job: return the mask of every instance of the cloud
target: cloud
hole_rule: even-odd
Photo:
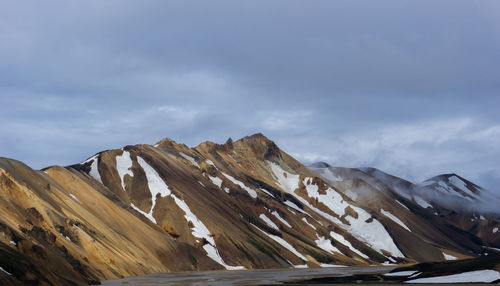
[[[456,172],[468,178],[494,182],[499,154],[500,64],[500,18],[493,12],[500,8],[498,1],[475,3],[468,1],[363,3],[330,1],[254,1],[250,4],[231,1],[150,1],[144,3],[111,0],[74,3],[58,1],[3,3],[0,15],[0,155],[20,159],[39,169],[50,164],[71,164],[102,150],[137,143],[153,143],[166,136],[193,146],[206,139],[223,143],[228,137],[237,138],[262,131],[285,150],[308,162],[318,159],[345,166],[371,165],[405,177],[418,179],[444,172]]]
[[[477,179],[483,181],[486,175],[482,173],[496,166],[496,162],[500,159],[498,129],[500,125],[487,125],[476,119],[465,117],[443,120],[430,120],[411,124],[383,125],[371,130],[349,131],[341,135],[312,141],[307,139],[302,141],[296,149],[305,148],[305,144],[309,145],[309,150],[321,150],[321,153],[301,152],[292,153],[304,162],[312,162],[319,159],[337,166],[362,167],[367,166],[375,166],[389,173],[401,176],[411,180],[421,181],[438,174],[456,172],[472,180]],[[495,177],[495,173],[487,173],[491,175],[490,181]]]

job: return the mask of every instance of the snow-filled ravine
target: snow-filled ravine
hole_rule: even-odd
[[[153,211],[156,204],[157,196],[164,197],[169,196],[173,198],[176,204],[185,213],[184,218],[193,225],[191,229],[193,237],[206,240],[208,242],[202,247],[206,252],[208,257],[221,265],[228,270],[241,270],[246,268],[242,266],[231,266],[225,263],[217,250],[215,241],[210,234],[210,232],[203,222],[193,213],[185,201],[179,198],[171,192],[168,186],[153,167],[148,164],[143,158],[137,156],[137,161],[145,173],[148,181],[148,187],[151,193],[152,203],[151,210],[147,213],[139,209],[135,205],[131,204],[132,207],[156,224],[156,220],[153,216]]]
[[[131,171],[132,163],[133,165],[130,155],[131,154],[127,151],[123,151],[122,155],[120,155],[116,156],[116,168],[119,174],[119,176],[121,180],[121,184],[124,191],[126,191],[124,180],[125,175],[129,174],[129,176],[133,177],[133,172]]]
[[[103,184],[100,174],[98,170],[98,161],[99,155],[96,155],[92,157],[81,163],[81,165],[85,164],[91,161],[92,161],[90,168],[89,175],[100,183]]]
[[[307,194],[309,198],[316,199],[330,209],[336,216],[331,215],[313,206],[305,199],[294,192],[299,186],[300,176],[283,170],[279,165],[268,160],[267,162],[276,180],[277,185],[287,192],[295,196],[299,201],[313,210],[320,215],[342,227],[349,232],[355,237],[380,253],[384,250],[389,251],[393,256],[400,257],[405,257],[395,244],[392,238],[381,223],[377,220],[372,218],[370,214],[364,210],[349,203],[343,199],[341,195],[331,188],[327,189],[324,194],[320,194],[318,186],[312,183],[312,178],[307,177],[303,179],[303,183],[306,187]],[[358,214],[357,218],[345,213],[348,206]],[[344,223],[337,218],[344,215],[349,224]]]
[[[253,198],[257,198],[257,192],[254,190],[245,185],[244,183],[229,175],[225,173],[222,173],[225,177],[229,179],[232,183],[239,186],[244,190]]]

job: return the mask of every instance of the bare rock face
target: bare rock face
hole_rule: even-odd
[[[466,214],[454,212],[417,193],[413,184],[373,169],[334,168],[325,163],[306,167],[283,151],[272,141],[260,133],[235,141],[229,140],[223,145],[205,141],[193,149],[166,138],[154,145],[138,145],[100,152],[81,163],[66,167],[55,166],[38,171],[12,159],[0,159],[0,268],[0,282],[4,284],[72,285],[89,284],[102,280],[149,273],[190,270],[223,270],[267,268],[349,266],[434,261],[475,256],[499,247],[499,220],[492,215],[475,213],[477,220],[474,224]],[[456,184],[450,188],[464,197],[478,195],[480,188],[469,182],[463,185],[477,190],[463,190],[455,178],[445,181]],[[443,185],[434,181],[427,185],[427,189]]]

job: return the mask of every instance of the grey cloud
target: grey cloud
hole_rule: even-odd
[[[500,7],[499,1],[383,1],[361,3],[348,1],[259,1],[245,2],[223,1],[150,1],[143,3],[132,1],[87,1],[80,3],[61,1],[0,3],[0,133],[0,155],[22,159],[38,168],[51,164],[70,164],[103,149],[120,147],[125,144],[152,143],[166,136],[193,146],[204,140],[223,142],[229,137],[237,138],[256,132],[263,132],[285,149],[305,160],[326,159],[347,165],[369,164],[413,178],[426,177],[430,170],[437,172],[455,171],[465,176],[491,182],[498,177],[498,135],[500,96],[500,20],[495,13]],[[421,129],[394,137],[384,134],[396,124]],[[449,122],[437,134],[432,122]],[[457,134],[456,129],[461,127],[469,135]]]

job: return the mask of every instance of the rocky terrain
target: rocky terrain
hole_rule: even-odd
[[[273,142],[260,133],[233,142],[230,138],[224,145],[206,142],[192,148],[165,138],[154,145],[138,145],[100,152],[81,163],[66,167],[54,166],[37,171],[16,160],[0,157],[0,285],[83,285],[105,280],[150,273],[195,270],[230,270],[282,268],[329,267],[339,265],[360,266],[454,260],[475,257],[497,252],[500,247],[500,221],[493,211],[453,207],[495,200],[495,196],[457,175],[442,175],[420,184],[415,184],[374,169],[333,168],[324,163],[314,165],[308,168],[283,151]],[[449,205],[445,197],[454,198],[459,204]]]

